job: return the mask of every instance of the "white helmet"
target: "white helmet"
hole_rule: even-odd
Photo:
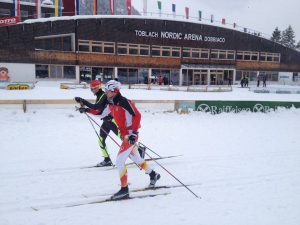
[[[108,81],[105,85],[105,91],[111,91],[117,93],[119,93],[121,86],[120,82],[119,82],[115,80],[112,80]]]

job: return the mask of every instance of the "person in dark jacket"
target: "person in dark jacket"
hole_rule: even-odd
[[[148,164],[138,153],[137,148],[138,148],[137,143],[139,135],[138,130],[140,127],[141,114],[132,102],[121,95],[120,90],[120,83],[114,80],[111,80],[105,84],[105,93],[107,97],[109,103],[109,107],[111,114],[115,120],[120,131],[122,143],[118,152],[116,162],[119,172],[121,185],[121,189],[110,198],[113,199],[124,199],[129,197],[129,192],[127,178],[127,171],[125,163],[128,157],[136,163],[141,169],[145,170],[150,177],[150,187],[153,187],[160,178],[160,174],[156,173]]]
[[[91,114],[100,116],[101,120],[103,120],[103,122],[100,129],[100,138],[98,141],[100,147],[102,151],[102,154],[104,158],[104,160],[96,165],[97,167],[111,166],[113,165],[109,156],[106,144],[106,139],[110,131],[112,131],[117,135],[119,135],[119,131],[115,121],[111,115],[107,106],[108,103],[107,98],[104,92],[101,88],[101,82],[97,80],[93,80],[90,84],[90,86],[92,93],[96,96],[96,100],[95,104],[93,104],[84,99],[79,97],[75,97],[75,101],[81,104],[82,108],[79,108],[80,113],[89,113]]]

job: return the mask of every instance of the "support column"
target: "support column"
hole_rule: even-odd
[[[179,86],[182,86],[183,82],[183,77],[182,68],[180,68],[179,73]]]
[[[80,67],[81,66],[77,65],[75,67],[75,78],[77,83],[80,83]]]
[[[114,67],[113,74],[113,78],[112,79],[118,78],[118,67]]]
[[[210,85],[210,78],[211,74],[210,73],[210,69],[208,69],[207,83],[207,85]]]

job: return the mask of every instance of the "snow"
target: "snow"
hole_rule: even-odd
[[[137,89],[129,89],[124,84],[122,87],[122,93],[130,99],[137,100],[241,100],[250,101],[254,100],[265,101],[281,101],[300,102],[300,94],[290,94],[262,93],[255,93],[246,88],[241,88],[238,86],[233,86],[233,92],[196,92],[174,91],[147,90]],[[80,96],[87,99],[94,99],[94,97],[89,89],[84,89],[80,88],[74,89],[60,89],[60,81],[40,81],[35,84],[35,88],[30,90],[8,91],[0,88],[0,100],[12,100],[16,99],[21,100],[25,99],[29,100],[34,99],[72,99],[76,96]],[[300,89],[289,85],[273,85],[269,88],[279,88]],[[250,86],[254,90],[256,86]]]
[[[202,198],[196,198],[184,188],[160,189],[149,193],[171,193],[170,195],[66,208],[48,209],[51,207],[83,201],[91,201],[104,198],[103,194],[112,194],[120,188],[117,169],[107,170],[103,168],[79,169],[81,167],[94,165],[102,159],[95,134],[90,124],[85,116],[74,111],[73,105],[60,109],[30,109],[26,114],[20,109],[11,109],[0,105],[1,128],[0,157],[0,225],[97,225],[101,224],[110,225],[122,224],[135,225],[145,224],[200,225],[258,225],[298,225],[300,221],[299,211],[300,207],[300,140],[299,136],[300,124],[300,109],[280,110],[268,113],[254,113],[244,112],[236,114],[228,113],[214,115],[197,112],[186,114],[179,114],[145,109],[141,110],[142,114],[141,142],[163,156],[178,155],[183,156],[158,161],[185,184],[195,184],[188,187]],[[221,99],[225,98],[240,99],[252,99],[299,100],[299,95],[257,94],[235,87],[232,93],[198,93],[134,90],[122,89],[122,93],[129,98],[134,97],[140,99],[187,99],[202,98]],[[25,91],[12,91],[0,90],[1,99],[16,99],[55,98],[71,99],[77,95],[93,99],[89,90],[80,89],[68,90],[60,90],[58,85],[54,83],[41,82],[36,89]],[[132,166],[128,168],[129,189],[145,187],[150,178],[137,168]],[[157,185],[168,185],[179,183],[157,165],[151,163],[162,176]],[[115,158],[118,147],[109,139],[107,143],[112,158]],[[41,211],[35,211],[30,207],[40,207]]]

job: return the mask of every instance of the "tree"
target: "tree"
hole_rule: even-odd
[[[291,48],[295,48],[295,34],[290,24],[289,26],[286,30],[285,29],[282,33],[281,43],[287,47]]]
[[[296,46],[296,49],[300,51],[300,40]]]
[[[273,32],[271,39],[272,41],[280,43],[281,39],[281,32],[278,28],[277,26]]]

